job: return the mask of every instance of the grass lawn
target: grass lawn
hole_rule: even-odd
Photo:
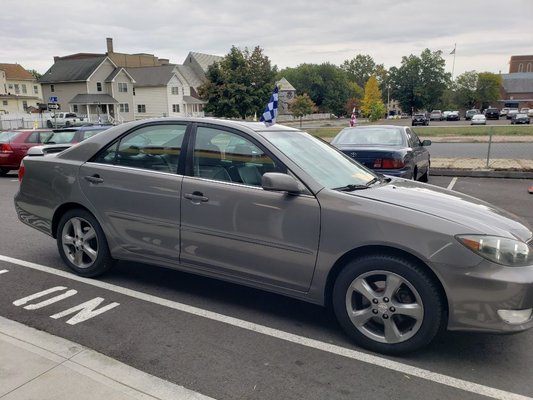
[[[460,126],[456,127],[452,126],[418,126],[413,128],[418,135],[425,137],[468,136],[487,136],[491,134],[497,136],[533,136],[533,125],[490,125],[486,126]],[[319,127],[317,128],[304,128],[305,131],[315,136],[326,138],[333,138],[343,127]]]

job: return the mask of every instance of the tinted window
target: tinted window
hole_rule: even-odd
[[[184,135],[187,127],[186,125],[156,125],[142,128],[129,133],[118,141],[109,146],[92,160],[94,162],[119,165],[124,166],[166,172],[176,173]]]

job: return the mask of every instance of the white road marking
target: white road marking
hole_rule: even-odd
[[[79,305],[73,307],[69,309],[53,315],[52,314],[51,318],[56,319],[66,316],[79,311],[75,316],[66,321],[67,324],[74,325],[89,319],[103,313],[116,307],[120,304],[115,302],[109,304],[97,310],[93,310],[96,308],[105,300],[99,297],[93,299]]]
[[[304,346],[338,355],[362,362],[426,380],[461,390],[500,400],[533,400],[533,398],[479,384],[394,361],[381,357],[322,342],[268,327],[202,309],[111,284],[81,277],[73,274],[34,263],[6,256],[0,254],[0,261],[6,262],[73,280],[104,289],[187,313],[216,321]]]
[[[5,270],[0,270],[0,274],[4,274],[10,271],[8,270],[7,270],[3,269]]]
[[[458,179],[457,177],[454,177],[451,181],[447,188],[448,190],[452,190]]]

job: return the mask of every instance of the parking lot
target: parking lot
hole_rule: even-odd
[[[98,280],[83,280],[68,273],[57,252],[55,241],[17,221],[12,199],[18,187],[15,173],[0,178],[0,208],[2,212],[2,239],[0,243],[0,270],[9,271],[0,275],[0,315],[76,342],[144,371],[216,399],[350,399],[359,398],[388,399],[479,399],[483,398],[516,399],[533,398],[531,375],[533,331],[507,336],[457,333],[444,333],[424,351],[399,358],[378,356],[356,348],[342,332],[330,310],[281,296],[185,273],[121,261],[113,271]],[[515,214],[533,228],[533,195],[526,190],[533,185],[533,180],[431,176],[430,183],[481,198]],[[56,286],[77,292],[62,301],[43,308],[25,309],[24,298]],[[109,307],[105,312],[83,320],[73,320],[65,312],[79,304],[101,298],[100,307]]]

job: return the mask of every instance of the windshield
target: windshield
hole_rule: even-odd
[[[0,132],[0,143],[10,143],[10,142],[14,137],[20,133],[21,132],[7,131],[3,131],[5,132]]]
[[[45,143],[56,144],[71,143],[73,139],[76,132],[74,131],[63,131],[59,132],[55,132],[50,135],[45,142]]]
[[[284,131],[279,131],[275,132],[267,132],[263,133],[265,138],[320,184],[327,188],[332,189],[352,185],[366,185],[378,177],[375,174],[328,144],[304,132]]]

